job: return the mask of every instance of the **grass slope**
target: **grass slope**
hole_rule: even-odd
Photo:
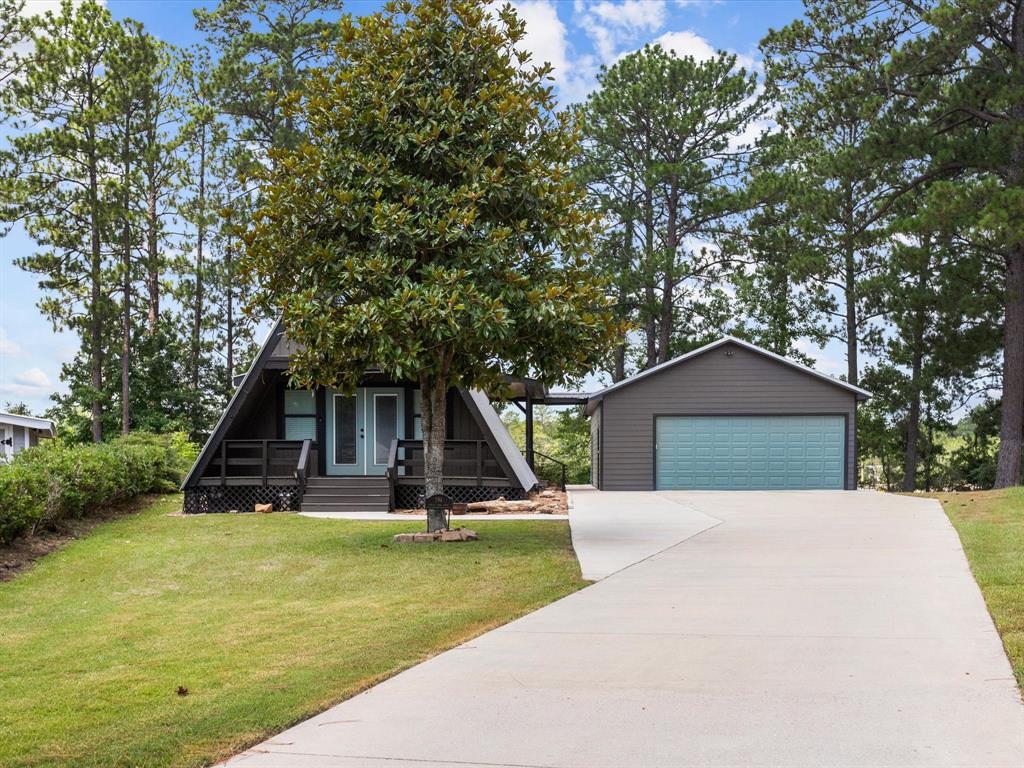
[[[391,545],[392,533],[419,529],[422,522],[365,522],[309,519],[293,515],[167,517],[181,505],[179,496],[166,496],[140,514],[101,525],[88,536],[38,561],[33,569],[0,587],[0,766],[198,766],[233,753],[431,655],[582,587],[565,522],[513,521],[474,523],[482,541],[455,545]]]
[[[959,535],[973,572],[1002,639],[1019,685],[1024,691],[1024,487],[1005,490],[932,494],[942,502],[943,507]]]

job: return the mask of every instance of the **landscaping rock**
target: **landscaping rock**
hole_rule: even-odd
[[[420,543],[478,541],[478,536],[474,531],[464,528],[459,528],[445,531],[431,532],[399,533],[393,536],[393,543]]]
[[[441,541],[446,542],[452,542],[473,541],[478,540],[477,534],[470,529],[463,528],[459,528],[441,532]]]
[[[254,509],[255,513],[269,513],[273,512],[273,504],[262,504],[256,503]]]

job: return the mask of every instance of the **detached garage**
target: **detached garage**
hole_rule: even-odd
[[[592,481],[601,490],[663,490],[854,489],[856,485],[856,403],[869,397],[867,392],[734,337],[726,337],[627,379],[589,397],[585,412],[591,417]]]

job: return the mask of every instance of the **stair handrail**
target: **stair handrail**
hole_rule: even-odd
[[[295,477],[298,488],[298,500],[300,509],[306,486],[308,471],[308,460],[312,441],[306,438],[302,443],[295,471]]]
[[[559,490],[564,491],[566,490],[567,480],[567,464],[564,462],[534,449],[533,453],[535,455],[552,462],[560,467],[560,477]]]
[[[397,471],[399,439],[393,438],[390,445],[389,450],[387,465],[385,472],[388,481],[389,495],[389,511],[393,511],[395,507],[396,492],[395,487],[397,483],[398,469]]]

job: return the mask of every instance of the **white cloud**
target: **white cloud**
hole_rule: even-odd
[[[5,328],[0,327],[0,356],[12,356],[21,355],[22,349],[19,344],[10,338]]]
[[[568,68],[567,53],[568,44],[566,28],[558,16],[556,6],[549,0],[519,0],[511,4],[517,15],[526,25],[526,34],[520,46],[532,54],[531,65],[538,66],[545,62],[551,63],[556,75],[563,75]]]
[[[566,27],[559,17],[556,4],[550,0],[515,0],[511,4],[519,17],[526,24],[526,34],[519,46],[532,54],[530,64],[536,66],[546,62],[552,64],[553,74],[563,105],[581,101],[596,85],[597,64],[591,56],[574,57],[568,38]]]
[[[61,11],[61,0],[26,0],[25,6],[21,14],[22,16],[29,17],[37,15],[41,15],[49,11],[56,15]],[[81,4],[82,0],[73,0],[72,5],[76,6]],[[107,3],[106,0],[99,0],[99,5],[106,7]]]
[[[625,0],[619,3],[604,0],[588,7],[588,11],[595,17],[610,25],[638,31],[655,31],[663,25],[666,17],[666,11],[664,3],[650,0]]]
[[[657,44],[667,51],[672,51],[679,57],[691,57],[698,62],[706,61],[715,57],[718,52],[705,38],[690,30],[666,32],[651,42]],[[749,71],[759,70],[760,66],[753,57],[735,52],[730,52],[736,55],[737,64]]]
[[[37,406],[42,410],[43,399],[52,392],[52,384],[50,379],[44,371],[38,367],[34,367],[14,375],[12,382],[0,384],[0,395],[19,398],[38,399],[35,403],[29,405]]]
[[[41,389],[51,388],[52,384],[46,373],[41,369],[37,367],[33,367],[14,376],[13,380],[16,385],[32,388]]]
[[[587,3],[582,0],[576,0],[574,10],[579,26],[583,28],[592,42],[600,60],[607,64],[617,59],[621,53],[623,46],[635,44],[640,33],[653,33],[664,25],[666,18],[665,4],[660,0],[627,0],[617,3],[606,0],[594,3]]]
[[[822,349],[806,338],[798,338],[793,345],[795,349],[811,358],[816,363],[811,367],[820,372],[835,377],[847,374],[848,370],[847,364],[844,358],[837,354],[835,349],[829,348],[838,346],[834,342]]]

